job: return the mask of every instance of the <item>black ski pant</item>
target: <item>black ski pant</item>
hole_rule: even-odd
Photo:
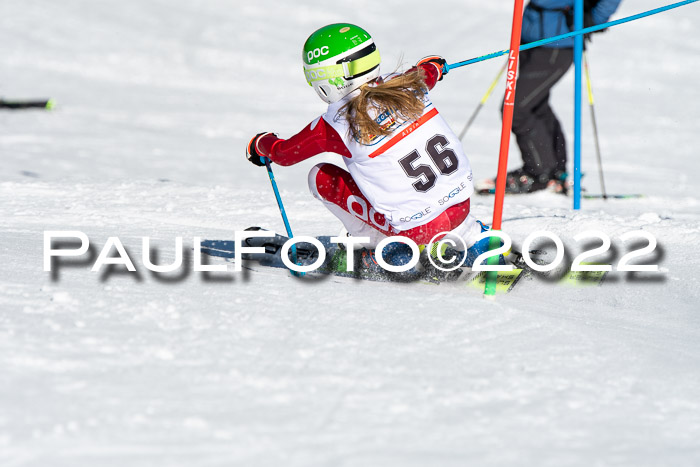
[[[523,160],[523,169],[533,175],[549,177],[557,171],[566,171],[567,154],[565,137],[560,123],[549,104],[550,90],[564,75],[573,63],[573,49],[540,47],[520,52],[519,76],[517,80],[513,124],[512,130],[515,135]]]

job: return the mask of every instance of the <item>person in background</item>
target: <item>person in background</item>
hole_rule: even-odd
[[[522,156],[523,166],[507,174],[506,193],[518,194],[535,192],[549,187],[557,192],[566,193],[566,178],[567,153],[565,136],[559,121],[550,105],[549,98],[552,87],[562,78],[573,63],[574,37],[524,51],[520,53],[519,75],[517,81],[512,131],[516,138]],[[524,9],[521,40],[525,44],[573,31],[574,0],[531,0]],[[584,27],[605,23],[617,9],[622,0],[584,0]]]

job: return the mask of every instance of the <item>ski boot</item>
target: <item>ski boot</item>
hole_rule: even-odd
[[[428,279],[437,282],[448,281],[454,277],[459,277],[462,273],[457,269],[467,268],[471,268],[478,256],[490,250],[489,246],[490,236],[476,242],[465,251],[455,249],[443,243],[440,256],[444,259],[444,263],[439,258],[437,254],[437,247],[439,243],[435,243],[423,250],[420,262]],[[477,220],[476,222],[480,225],[482,233],[491,229],[482,222]],[[452,269],[457,263],[462,265],[453,271],[447,271],[435,266],[439,266],[445,264],[445,269]],[[502,265],[507,264],[504,255],[498,255],[498,264]],[[503,242],[499,240],[499,247],[503,245]],[[432,257],[432,263],[428,257]]]
[[[521,168],[508,172],[506,176],[506,183],[505,194],[526,194],[546,189],[550,181],[549,175],[534,175]],[[478,181],[475,185],[475,191],[480,194],[494,194],[496,186],[496,178]]]
[[[549,175],[534,175],[521,168],[507,173],[505,194],[524,194],[536,192],[547,188],[549,181]]]
[[[555,193],[559,194],[568,195],[574,183],[568,178],[567,172],[558,170],[552,174],[550,179],[547,184],[547,190],[551,191]]]
[[[392,272],[385,269],[378,263],[377,258],[378,252],[373,248],[363,248],[355,252],[356,257],[355,262],[356,268],[361,274],[369,276],[377,280],[387,280],[405,282],[411,281],[416,279],[421,275],[421,271],[415,266],[407,271],[399,272]],[[386,263],[392,266],[403,266],[407,264],[412,260],[413,254],[411,247],[405,243],[397,242],[393,242],[384,247],[382,257]]]
[[[328,263],[329,269],[341,275],[358,276],[374,280],[379,280],[408,282],[417,279],[420,275],[419,269],[415,267],[403,272],[391,272],[382,267],[377,260],[377,252],[375,248],[367,248],[356,245],[353,252],[354,272],[348,272],[348,252],[342,243]],[[402,266],[407,264],[411,261],[413,254],[410,246],[400,242],[392,242],[384,247],[382,256],[385,262],[392,266]],[[341,235],[350,236],[345,232],[341,232]]]

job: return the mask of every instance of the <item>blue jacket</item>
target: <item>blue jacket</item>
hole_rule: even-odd
[[[570,32],[567,22],[567,16],[566,9],[574,9],[575,0],[531,0],[524,10],[521,41],[524,44]],[[592,19],[595,25],[607,22],[611,16],[615,12],[622,0],[600,0],[592,10]],[[574,48],[574,37],[546,45],[546,47],[563,48]],[[533,8],[533,5],[540,8]]]

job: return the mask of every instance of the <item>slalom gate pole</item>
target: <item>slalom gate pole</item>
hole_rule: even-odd
[[[579,34],[574,37],[574,63],[575,65],[574,102],[574,181],[573,206],[574,210],[581,210],[581,118],[582,110],[581,106],[582,90],[582,58],[584,42],[584,35]],[[574,5],[574,31],[580,31],[584,25],[583,19],[584,13],[583,0],[575,0]]]
[[[594,103],[594,98],[592,89],[592,85],[589,68],[589,63],[586,51],[583,52],[584,68],[586,78],[589,104],[594,135],[594,140],[596,149],[596,153],[599,171],[599,175],[602,193],[602,197],[605,201],[608,198],[605,186],[602,164],[602,159],[596,117]]]
[[[275,179],[271,166],[271,162],[269,158],[265,157],[261,157],[265,163],[270,181],[275,195],[286,230],[287,234],[290,239],[294,237],[291,228]],[[292,245],[291,249],[292,259],[293,263],[297,264],[297,252],[296,245]],[[290,271],[293,275],[302,276],[306,273],[301,272]]]
[[[467,123],[459,135],[459,138],[461,141],[475,120],[477,116],[482,108],[486,103],[497,85],[501,77],[507,68],[508,62],[506,62],[501,68],[498,73],[496,77],[493,81],[469,119]]]
[[[520,51],[528,50],[533,48],[559,41],[564,39],[597,31],[657,14],[666,11],[700,1],[700,0],[685,0],[624,18],[570,32],[560,35],[526,44],[520,47]],[[446,64],[442,73],[447,73],[452,69],[491,59],[508,54],[510,50],[502,50],[467,60],[450,64]]]
[[[495,197],[492,230],[501,230],[503,205],[505,193],[508,156],[514,109],[516,85],[523,13],[523,0],[514,0],[514,6],[513,21],[511,33],[510,52],[507,64],[507,73],[506,90],[504,102],[501,139],[499,155],[499,161],[496,182]],[[487,271],[484,295],[491,298],[495,296],[498,277],[498,271]],[[489,249],[492,250],[500,246],[500,237],[490,236]],[[487,259],[487,264],[498,264],[498,256],[493,256]]]

